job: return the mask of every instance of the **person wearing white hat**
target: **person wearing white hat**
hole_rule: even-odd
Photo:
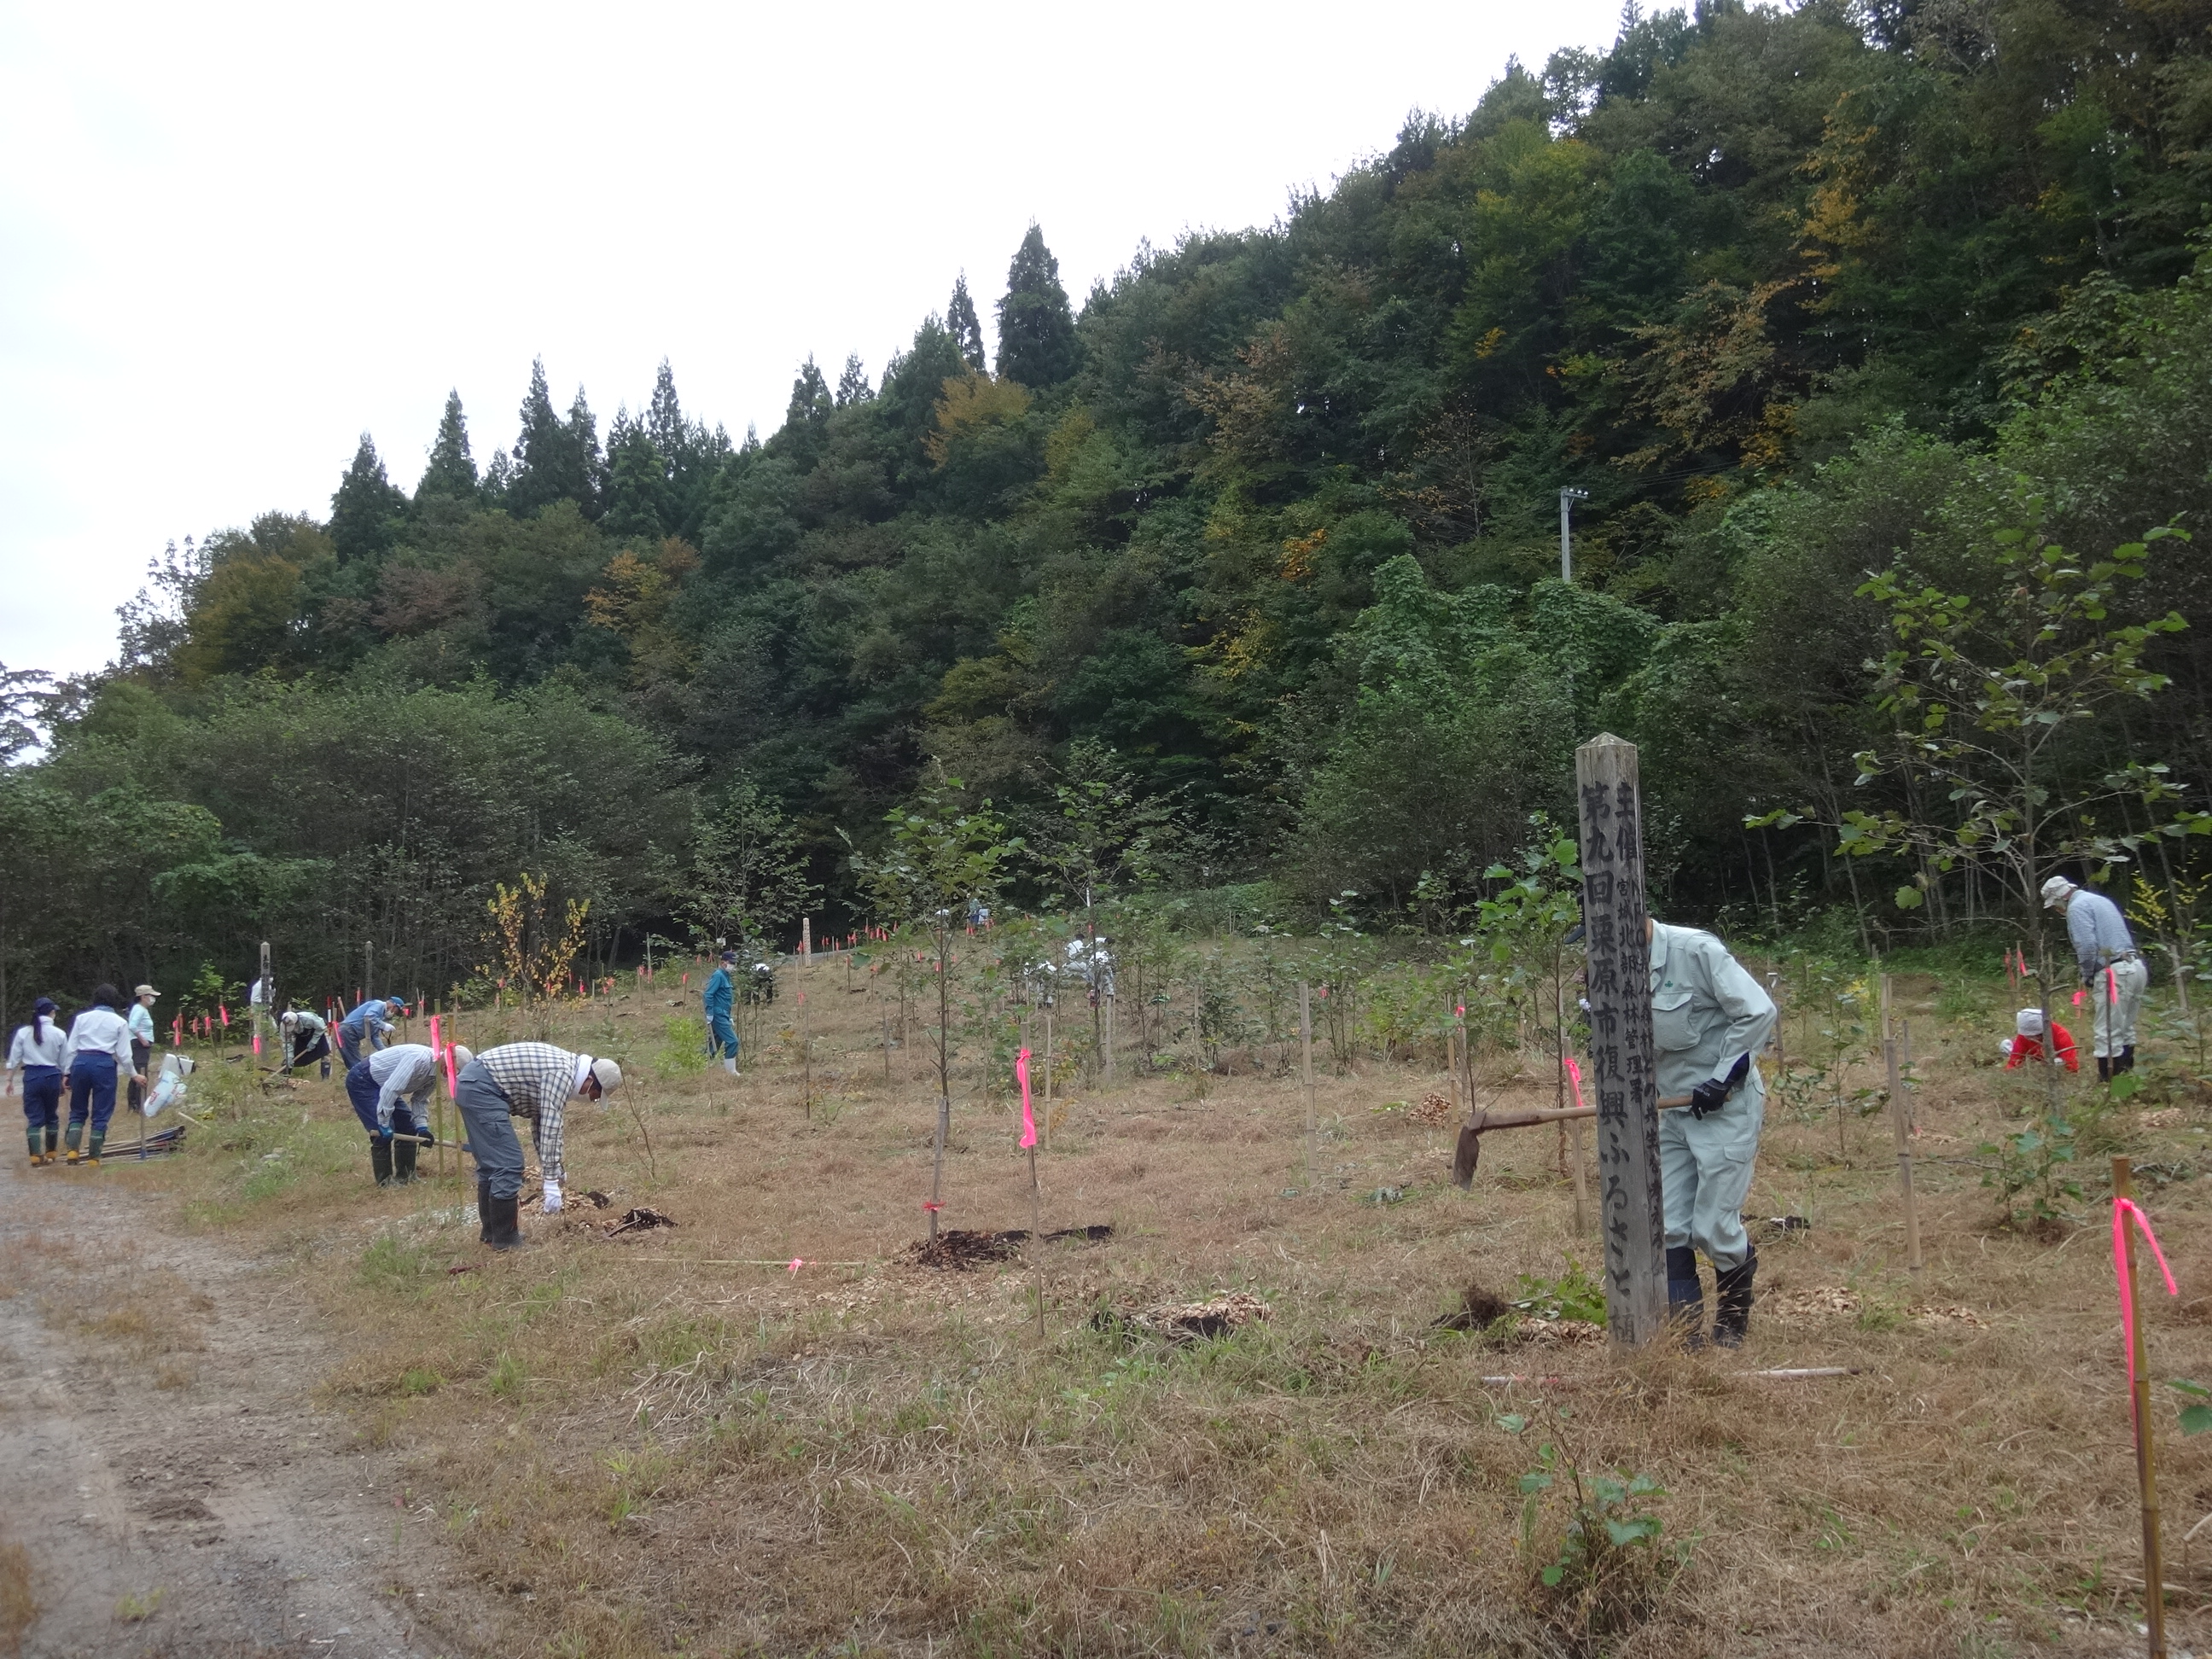
[[[143,1078],[148,1073],[150,1055],[159,1039],[150,1011],[161,994],[149,984],[141,983],[135,988],[132,1005],[127,1013],[127,1023],[131,1036],[135,1073]],[[128,1088],[127,1105],[133,1112],[142,1109],[146,1085],[134,1079]]]
[[[286,1047],[286,1058],[281,1070],[287,1072],[320,1060],[322,1076],[329,1076],[331,1044],[327,1023],[319,1016],[309,1011],[294,1008],[284,1012],[278,1022]]]
[[[2041,1008],[2031,1007],[2016,1012],[2015,1035],[2001,1042],[2001,1051],[2006,1057],[2006,1070],[2018,1069],[2021,1065],[2043,1063],[2045,1019]],[[2070,1072],[2079,1072],[2079,1057],[2075,1038],[2064,1025],[2055,1021],[2051,1022],[2057,1060]]]
[[[517,1116],[530,1119],[542,1175],[544,1213],[558,1213],[562,1206],[564,1126],[567,1103],[573,1097],[598,1102],[620,1087],[623,1075],[615,1060],[575,1053],[544,1042],[526,1042],[501,1045],[478,1054],[457,1077],[453,1093],[477,1167],[481,1240],[498,1250],[520,1247],[525,1243],[519,1227],[520,1192],[525,1162],[510,1120]]]
[[[2104,894],[2084,889],[2063,876],[2051,876],[2041,888],[2043,903],[2064,915],[2081,978],[2094,1007],[2093,1047],[2101,1081],[2133,1069],[2136,1021],[2148,979],[2148,970],[2118,906]]]
[[[379,1187],[414,1182],[419,1146],[431,1136],[428,1104],[442,1068],[438,1052],[426,1044],[398,1044],[376,1051],[349,1069],[344,1080],[348,1097],[368,1134],[373,1175]],[[465,1066],[473,1056],[468,1048],[456,1045],[453,1051],[455,1066]]]

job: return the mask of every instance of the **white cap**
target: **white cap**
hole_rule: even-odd
[[[453,1044],[452,1048],[452,1060],[456,1073],[473,1062],[474,1055],[472,1050],[465,1045]]]
[[[605,1058],[597,1058],[592,1060],[590,1069],[590,1075],[598,1081],[604,1094],[611,1094],[620,1087],[623,1080],[621,1070],[615,1060]]]
[[[297,1011],[288,1011],[280,1017],[280,1025],[289,1028],[295,1026],[298,1021]]]
[[[2044,1032],[2044,1018],[2041,1009],[2031,1007],[2020,1010],[2016,1015],[2015,1024],[2019,1035],[2039,1038]]]
[[[2076,890],[2074,884],[2063,876],[2052,876],[2044,884],[2040,890],[2043,903],[2045,908],[2056,908]]]

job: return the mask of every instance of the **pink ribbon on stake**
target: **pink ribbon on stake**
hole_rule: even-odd
[[[2116,1195],[2113,1200],[2112,1244],[2116,1273],[2118,1281],[2124,1328],[2124,1341],[2132,1407],[2134,1382],[2135,1310],[2132,1285],[2126,1267],[2125,1229],[2130,1218],[2138,1228],[2152,1250],[2170,1295],[2179,1296],[2176,1282],[2145,1213],[2131,1200]]]
[[[1577,1109],[1581,1109],[1583,1106],[1581,1075],[1577,1061],[1572,1055],[1565,1056],[1565,1067],[1572,1087]]]
[[[1015,1067],[1022,1097],[1023,1133],[1019,1144],[1024,1149],[1034,1147],[1037,1143],[1038,1136],[1032,1110],[1029,1065],[1032,1051],[1024,1047],[1018,1052]]]
[[[2116,971],[2113,967],[2108,964],[2107,974],[2109,1000],[2112,1006],[2117,1007],[2118,1001]]]
[[[2083,1004],[2086,994],[2081,990],[2077,989],[2073,994],[2072,1006],[2079,1009]]]
[[[795,1277],[805,1263],[801,1258],[795,1257],[789,1261],[787,1270],[789,1273]]]

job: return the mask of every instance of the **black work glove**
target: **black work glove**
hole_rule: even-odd
[[[1740,1085],[1747,1073],[1751,1057],[1747,1054],[1740,1057],[1724,1079],[1712,1079],[1700,1084],[1692,1091],[1689,1109],[1693,1118],[1701,1120],[1723,1109],[1730,1096]]]

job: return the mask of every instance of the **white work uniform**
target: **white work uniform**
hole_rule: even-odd
[[[1662,1097],[1686,1096],[1710,1079],[1725,1079],[1740,1058],[1758,1054],[1771,1036],[1778,1011],[1766,992],[1712,934],[1655,921],[1650,954],[1656,1094]],[[1692,1245],[1704,1252],[1717,1271],[1741,1266],[1750,1249],[1740,1213],[1752,1176],[1764,1112],[1764,1085],[1755,1061],[1747,1066],[1742,1084],[1719,1110],[1698,1120],[1686,1108],[1660,1113],[1658,1138],[1668,1248]]]

